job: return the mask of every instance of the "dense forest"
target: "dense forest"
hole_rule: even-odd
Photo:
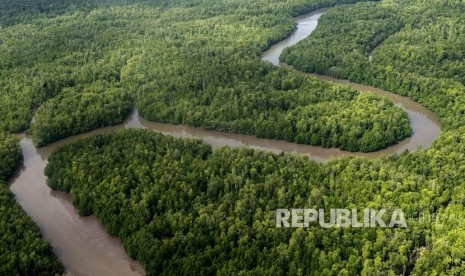
[[[38,110],[32,126],[32,135],[37,146],[43,146],[56,140],[109,125],[114,125],[122,122],[132,109],[132,101],[129,95],[120,89],[108,90],[104,84],[100,84],[100,87],[91,89],[92,92],[77,92],[72,89],[68,89],[56,97],[43,104]]]
[[[386,89],[415,99],[435,112],[440,118],[445,129],[455,129],[464,125],[465,103],[462,93],[465,89],[465,45],[463,37],[465,22],[463,15],[465,4],[461,1],[432,1],[411,0],[376,3],[362,3],[333,9],[321,18],[318,29],[307,39],[285,50],[282,56],[282,60],[303,71],[329,75]]]
[[[464,36],[465,20],[464,16],[465,6],[464,1],[440,1],[411,0],[407,1],[384,1],[380,3],[360,3],[355,5],[336,8],[321,18],[318,29],[306,40],[286,50],[282,57],[284,61],[303,71],[326,74],[387,89],[411,97],[433,110],[440,118],[444,132],[432,148],[424,153],[406,155],[399,169],[403,171],[408,166],[417,167],[410,172],[418,172],[430,179],[430,191],[440,192],[434,199],[443,201],[440,206],[432,204],[429,211],[436,215],[428,222],[433,224],[424,244],[419,244],[414,252],[415,262],[413,273],[435,275],[460,275],[464,274],[463,259],[463,247],[460,243],[463,236],[461,217],[463,213],[464,170],[465,134],[465,89]],[[388,167],[391,162],[385,162],[383,166]]]
[[[364,160],[345,160],[339,164],[352,167],[367,166],[355,175],[372,172],[373,183],[363,190],[363,184],[353,192],[351,180],[358,179],[349,172],[341,172],[337,186],[334,182],[336,173],[331,166],[320,168],[318,164],[303,157],[288,155],[279,155],[246,149],[221,148],[213,151],[210,145],[198,141],[173,138],[143,130],[125,130],[108,135],[95,136],[61,148],[50,157],[46,172],[51,188],[70,192],[77,207],[82,215],[96,214],[105,225],[110,233],[121,238],[129,254],[142,262],[149,275],[165,275],[182,274],[205,275],[219,274],[236,275],[242,273],[267,275],[336,273],[341,270],[352,276],[363,269],[369,276],[371,271],[390,270],[402,273],[415,242],[421,242],[421,227],[413,227],[408,230],[322,229],[317,226],[306,231],[276,228],[273,211],[281,207],[326,207],[345,206],[349,203],[375,207],[386,204],[411,208],[419,207],[430,203],[430,198],[422,195],[415,185],[405,189],[411,194],[412,201],[402,203],[399,191],[384,199],[377,194],[397,183],[390,177],[391,171],[377,172],[380,163],[364,164]],[[413,181],[422,181],[421,176],[411,176]],[[391,240],[390,246],[382,250],[387,240]],[[405,239],[407,235],[416,235],[411,241]]]
[[[319,165],[302,157],[271,154],[253,150],[224,148],[213,150],[201,142],[179,140],[143,131],[128,130],[108,135],[94,137],[63,148],[53,154],[46,172],[53,188],[69,191],[82,214],[96,213],[112,234],[120,237],[129,253],[143,263],[149,274],[196,273],[216,273],[233,274],[246,273],[314,275],[328,274],[349,275],[441,275],[460,275],[464,273],[461,219],[463,213],[465,164],[464,89],[462,83],[461,47],[465,45],[460,37],[462,2],[410,0],[360,4],[335,8],[321,19],[321,26],[311,37],[285,53],[283,59],[298,69],[346,78],[386,88],[417,100],[434,110],[443,124],[444,131],[431,148],[372,161],[359,158],[348,158]],[[306,229],[275,229],[273,210],[283,208],[322,208],[341,207],[402,208],[406,213],[409,227],[405,229],[324,229],[317,227]],[[443,50],[437,67],[430,65],[437,48]]]
[[[20,161],[21,157],[21,153],[18,141],[14,136],[10,135],[0,132],[0,180],[6,181],[10,178],[14,170]]]
[[[96,136],[62,147],[51,155],[46,171],[51,188],[70,192],[76,206],[82,215],[96,214],[111,234],[121,237],[128,254],[141,261],[150,275],[193,274],[221,274],[236,275],[242,273],[283,275],[287,274],[318,275],[325,274],[358,275],[423,273],[427,271],[442,270],[453,265],[462,254],[458,250],[448,264],[436,261],[437,257],[452,254],[440,236],[451,231],[450,242],[459,246],[459,225],[449,224],[450,218],[433,223],[435,218],[425,219],[428,214],[462,213],[463,187],[458,185],[465,170],[463,166],[464,150],[463,138],[455,134],[426,152],[410,153],[374,161],[358,158],[349,158],[320,165],[303,157],[288,155],[277,155],[254,150],[221,148],[215,150],[200,141],[172,138],[143,130],[124,130],[112,134]],[[408,228],[385,229],[381,228],[337,228],[325,229],[317,226],[306,229],[284,229],[275,227],[274,210],[284,207],[289,208],[337,208],[341,206],[364,208],[402,208],[408,219]]]
[[[53,153],[45,172],[52,188],[69,192],[81,215],[95,214],[112,234],[119,237],[130,255],[141,262],[149,275],[195,274],[258,275],[464,275],[463,220],[465,197],[465,147],[464,18],[465,4],[460,0],[387,0],[335,7],[321,18],[318,28],[310,37],[284,53],[283,60],[300,70],[350,79],[408,96],[433,110],[441,120],[443,132],[430,148],[379,159],[347,158],[320,164],[296,155],[268,153],[250,149],[213,148],[201,141],[177,139],[141,130],[127,130],[91,137],[63,146]],[[349,88],[325,83],[304,75],[275,68],[259,60],[259,53],[291,32],[294,26],[291,17],[317,8],[360,1],[305,0],[221,1],[77,1],[68,0],[59,5],[50,5],[48,1],[23,1],[19,4],[2,1],[10,10],[1,10],[0,50],[8,54],[0,56],[0,129],[13,132],[31,128],[37,144],[45,144],[66,136],[123,120],[134,101],[145,118],[164,122],[183,123],[221,130],[357,150],[376,150],[409,135],[405,114],[384,99],[356,92]],[[276,208],[342,208],[400,208],[406,213],[408,228],[322,228],[316,225],[305,229],[275,228]],[[6,274],[32,274],[22,268],[36,267],[34,271],[61,271],[37,229],[19,208],[5,188],[5,212],[17,213],[27,225],[20,229],[35,229],[19,235],[11,225],[1,232],[5,240]],[[17,141],[4,135],[0,142],[3,172],[8,176],[19,157]],[[24,247],[10,247],[16,240],[25,241]],[[39,247],[41,253],[23,253]],[[323,124],[331,129],[311,128]],[[31,266],[29,256],[39,261]]]
[[[0,236],[0,275],[53,275],[63,273],[63,268],[53,253],[49,244],[43,239],[39,229],[26,214],[15,200],[6,182],[12,175],[13,171],[17,166],[21,158],[21,153],[18,140],[12,136],[4,134],[0,132]]]
[[[34,112],[34,120],[31,127],[36,145],[42,146],[62,138],[101,127],[121,123],[129,110],[130,98],[134,98],[141,116],[153,121],[193,126],[327,147],[336,147],[344,150],[369,152],[385,148],[411,135],[411,130],[407,114],[382,97],[362,95],[354,90],[274,67],[259,60],[259,54],[270,45],[292,32],[295,24],[291,16],[338,3],[350,3],[356,1],[303,1],[246,1],[223,2],[209,1],[182,1],[120,3],[116,1],[105,1],[81,5],[80,1],[70,1],[69,5],[60,4],[52,7],[39,1],[23,12],[15,12],[16,23],[0,29],[0,49],[8,54],[0,58],[1,71],[0,80],[0,114],[4,119],[0,124],[0,129],[16,132],[28,128]],[[25,18],[27,12],[34,14],[34,20]],[[75,5],[74,13],[68,12]]]

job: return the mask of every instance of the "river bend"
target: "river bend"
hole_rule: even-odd
[[[40,228],[45,238],[49,241],[58,257],[65,267],[66,271],[78,275],[145,275],[144,269],[139,263],[130,259],[119,240],[108,235],[105,229],[95,216],[80,217],[72,204],[70,196],[65,193],[53,191],[47,186],[44,170],[49,156],[59,146],[94,134],[109,133],[122,128],[144,128],[182,138],[198,138],[214,146],[248,147],[275,152],[287,152],[305,155],[314,160],[320,162],[353,155],[374,158],[395,153],[400,153],[406,150],[415,150],[419,147],[427,148],[440,134],[440,124],[436,117],[430,110],[407,98],[375,88],[321,76],[315,76],[321,79],[347,85],[361,91],[369,91],[387,97],[408,113],[413,130],[413,135],[398,144],[377,152],[369,153],[354,153],[331,149],[267,139],[262,139],[252,136],[218,132],[182,125],[173,125],[150,122],[139,117],[136,109],[124,124],[105,128],[68,138],[39,149],[35,148],[30,137],[23,135],[19,135],[24,161],[16,176],[11,181],[11,189],[19,203]],[[320,10],[310,14],[298,17],[296,30],[291,36],[273,46],[261,56],[263,60],[279,65],[279,56],[284,48],[288,47],[307,37],[317,27],[318,18],[326,11]]]

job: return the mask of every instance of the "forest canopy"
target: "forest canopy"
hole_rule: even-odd
[[[459,219],[463,213],[465,163],[464,90],[459,75],[444,72],[444,67],[429,67],[433,51],[423,51],[427,47],[444,48],[444,66],[449,66],[449,59],[460,55],[445,45],[461,38],[448,25],[454,21],[461,28],[459,11],[463,9],[460,1],[432,1],[410,0],[360,4],[335,8],[321,19],[321,26],[311,37],[287,52],[283,59],[300,69],[343,77],[388,89],[420,101],[437,112],[445,130],[431,148],[372,161],[358,158],[348,158],[319,165],[302,157],[271,154],[253,150],[224,148],[213,150],[207,145],[192,141],[183,141],[143,131],[128,130],[108,135],[94,137],[60,149],[51,158],[47,170],[52,188],[70,191],[81,214],[95,213],[113,234],[120,237],[129,253],[144,264],[149,274],[164,274],[189,272],[234,274],[247,273],[299,274],[388,275],[463,274],[463,257],[460,240],[463,235]],[[405,229],[323,229],[316,227],[305,229],[278,229],[274,227],[273,210],[283,208],[319,208],[344,207],[400,208],[406,212],[409,227]],[[444,32],[424,32],[425,25]],[[407,62],[410,55],[416,62]],[[156,247],[147,247],[147,240]],[[408,34],[416,33],[415,40]]]
[[[15,132],[31,128],[36,145],[43,146],[56,140],[105,126],[121,123],[130,110],[131,98],[134,98],[140,114],[147,119],[159,122],[187,125],[325,147],[336,147],[344,150],[369,152],[388,147],[412,135],[408,114],[382,97],[362,95],[352,89],[277,68],[260,61],[259,54],[273,43],[282,39],[294,30],[295,23],[292,17],[321,7],[357,1],[312,0],[274,1],[135,1],[92,1],[88,3],[68,0],[69,4],[50,5],[44,1],[10,4],[11,18],[0,31],[0,50],[8,54],[0,56],[0,114],[4,119],[0,124],[0,130]],[[18,12],[20,4],[29,7],[24,11]]]
[[[387,1],[379,3],[359,3],[355,5],[334,8],[320,19],[319,26],[309,38],[285,50],[281,59],[302,71],[329,75],[393,91],[418,101],[436,113],[445,129],[455,129],[464,125],[463,115],[465,111],[463,91],[465,90],[465,53],[463,33],[465,26],[463,14],[465,7],[464,1],[433,1],[410,0],[406,1]]]
[[[443,247],[429,251],[430,246],[441,245],[437,240],[439,233],[458,230],[457,226],[443,222],[448,228],[438,228],[429,214],[452,212],[448,204],[459,203],[462,197],[464,167],[456,161],[465,159],[464,135],[456,134],[450,136],[450,141],[438,144],[426,152],[411,153],[373,161],[359,158],[350,158],[319,164],[304,157],[285,154],[278,155],[250,149],[213,148],[201,141],[168,137],[145,130],[128,129],[109,134],[93,136],[62,147],[53,153],[46,170],[51,188],[69,192],[81,215],[95,214],[107,228],[109,233],[120,238],[129,254],[141,262],[149,275],[196,274],[303,274],[307,275],[336,274],[343,270],[349,275],[371,275],[379,273],[398,275],[414,271],[419,275],[426,271],[443,268],[444,264],[434,261],[437,256],[449,251]],[[278,208],[340,208],[401,208],[406,214],[408,228],[323,228],[316,226],[304,229],[276,228],[274,212]],[[451,242],[456,242],[456,236],[451,236]],[[451,153],[454,147],[459,153]]]
[[[195,274],[392,275],[461,275],[465,273],[462,222],[465,197],[465,90],[463,78],[464,2],[459,0],[392,0],[336,7],[321,18],[320,26],[313,35],[285,53],[282,59],[300,70],[345,78],[390,90],[418,101],[436,112],[445,130],[430,148],[374,160],[349,158],[318,164],[304,157],[285,154],[278,155],[250,149],[213,148],[201,141],[176,139],[142,130],[126,130],[106,135],[99,135],[64,146],[53,153],[46,170],[51,188],[70,192],[81,215],[95,214],[113,235],[118,236],[131,256],[142,262],[149,275]],[[0,56],[0,126],[4,131],[20,131],[29,127],[33,112],[43,104],[62,109],[53,111],[65,116],[68,110],[66,92],[75,97],[68,101],[80,111],[88,95],[107,103],[106,98],[95,82],[104,82],[118,97],[117,103],[126,106],[131,95],[146,118],[208,126],[213,123],[225,129],[232,127],[211,121],[205,105],[214,103],[226,94],[222,116],[239,115],[234,108],[249,98],[257,99],[252,107],[273,119],[285,111],[331,112],[326,106],[317,106],[325,101],[351,114],[357,103],[370,110],[379,105],[392,116],[397,112],[386,100],[357,93],[345,87],[330,85],[296,73],[279,70],[259,61],[259,53],[291,32],[294,26],[291,16],[332,4],[356,2],[298,0],[282,1],[148,1],[118,5],[109,0],[108,6],[95,8],[92,1],[84,8],[47,5],[44,1],[22,2],[37,8],[32,18],[20,9],[10,18],[3,9],[0,50],[8,54]],[[287,229],[275,228],[274,211],[278,208],[341,208],[400,208],[406,213],[408,229],[381,229],[377,228]],[[8,227],[2,260],[12,264],[6,274],[22,273],[15,268],[31,267],[20,264],[22,252],[9,246],[19,238]],[[6,189],[5,210],[19,215],[29,225],[20,229],[34,229]],[[39,240],[45,256],[51,251],[36,234],[37,229],[25,234],[25,251]],[[3,147],[8,155],[4,162],[10,166],[19,154],[18,147],[9,142]],[[38,126],[45,129],[50,111],[42,109],[37,115]],[[44,256],[43,267],[60,273],[59,264]],[[50,140],[73,133],[69,130],[57,129]],[[84,120],[88,115],[67,114],[72,122]],[[279,103],[263,95],[268,93],[284,101]],[[111,114],[122,114],[124,109],[110,108]],[[85,130],[96,122],[92,120],[81,125]],[[167,103],[175,101],[177,109],[169,110]],[[310,111],[303,107],[313,100]],[[7,175],[13,167],[4,167]],[[401,112],[397,123],[403,124]],[[106,121],[99,111],[97,117]]]
[[[132,101],[129,95],[120,89],[116,88],[110,90],[103,85],[99,88],[90,90],[93,92],[77,92],[72,89],[68,89],[56,97],[43,104],[36,113],[32,127],[32,135],[37,146],[43,146],[49,143],[63,138],[109,125],[114,125],[122,122],[132,109]]]

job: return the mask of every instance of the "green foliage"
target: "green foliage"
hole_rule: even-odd
[[[302,71],[311,72],[322,74],[327,74],[334,77],[351,78],[366,67],[370,66],[369,57],[374,49],[380,45],[388,37],[402,28],[404,24],[398,8],[384,3],[360,3],[352,6],[337,7],[331,10],[320,18],[318,28],[311,34],[310,38],[306,39],[299,43],[284,50],[281,59]],[[349,68],[342,66],[353,62],[357,62]],[[354,68],[360,69],[355,72],[349,71]]]
[[[134,96],[141,115],[150,120],[178,124],[182,123],[205,128],[328,147],[336,147],[351,151],[375,151],[396,143],[411,135],[407,114],[382,98],[361,96],[356,91],[306,76],[276,68],[259,60],[259,53],[292,32],[295,24],[291,17],[324,6],[357,1],[311,0],[273,1],[167,1],[162,3],[139,1],[96,1],[85,4],[77,1],[67,1],[72,5],[24,2],[33,19],[26,20],[20,11],[16,18],[17,22],[0,30],[0,49],[8,53],[0,58],[0,115],[5,119],[0,124],[0,129],[14,132],[27,128],[34,109],[38,110],[31,128],[36,145],[41,146],[68,136],[121,122],[127,113],[129,96]],[[120,90],[126,93],[107,110],[108,94],[102,92]],[[9,4],[15,13],[19,4]]]
[[[465,268],[462,261],[465,259],[464,250],[464,243],[463,218],[465,215],[463,204],[450,204],[435,217],[430,221],[435,222],[433,227],[431,239],[432,241],[430,248],[423,247],[418,250],[418,259],[412,275],[424,275],[426,271],[431,275],[463,275],[465,272]]]
[[[434,111],[438,116],[445,129],[455,129],[464,125],[465,120],[461,119],[464,113],[465,67],[463,55],[465,42],[462,34],[465,27],[465,22],[462,15],[465,8],[463,1],[432,1],[411,0],[407,1],[386,1],[379,3],[360,3],[356,5],[335,8],[322,17],[316,31],[307,39],[296,45],[285,50],[282,59],[302,71],[326,74],[386,89],[413,98]]]
[[[14,137],[0,133],[0,236],[0,275],[50,275],[61,274],[63,270],[62,266],[54,255],[48,242],[43,239],[39,229],[19,206],[5,181],[11,176],[13,170],[17,165],[20,159],[21,154],[18,142]]]
[[[21,151],[18,142],[16,138],[10,135],[0,132],[0,180],[5,181],[10,178],[14,170],[19,162],[21,157]]]
[[[226,87],[210,86],[195,93],[188,93],[192,88],[177,84],[175,90],[179,92],[174,94],[163,88],[145,93],[143,89],[138,101],[141,115],[151,120],[177,124],[186,124],[229,132],[255,135],[262,138],[274,138],[299,143],[335,147],[351,151],[374,151],[391,145],[411,134],[410,124],[407,114],[384,98],[367,94],[361,94],[349,88],[330,84],[290,72],[273,70],[269,72],[262,70],[261,66],[253,70],[255,64],[251,63],[247,72],[257,72],[250,81],[230,84]],[[253,91],[249,91],[252,81],[257,86]],[[215,72],[222,73],[221,69],[211,69]],[[225,80],[220,76],[217,80]],[[150,85],[146,89],[152,89]]]
[[[59,139],[106,126],[121,123],[131,110],[132,106],[130,97],[120,89],[116,89],[111,91],[96,91],[93,88],[90,93],[86,91],[78,92],[70,89],[65,92],[43,104],[36,113],[34,122],[32,126],[32,133],[36,146],[43,146]]]
[[[374,161],[356,158],[342,159],[319,165],[300,157],[269,154],[252,150],[223,148],[211,151],[207,148],[200,155],[192,152],[200,146],[186,146],[185,142],[141,131],[128,131],[91,138],[63,148],[55,152],[47,169],[53,188],[70,191],[82,214],[95,213],[112,233],[120,237],[129,253],[142,262],[150,274],[196,273],[201,274],[286,274],[319,275],[324,274],[369,275],[429,274],[460,275],[463,271],[463,242],[460,220],[463,215],[465,162],[465,129],[463,125],[464,90],[460,78],[448,72],[449,60],[436,67],[430,65],[434,51],[424,49],[444,47],[447,58],[458,54],[451,50],[461,38],[444,23],[459,22],[460,1],[388,1],[336,8],[323,17],[314,35],[286,53],[284,59],[298,68],[352,79],[389,89],[414,98],[435,110],[443,123],[444,132],[430,149]],[[277,208],[328,208],[341,207],[402,208],[407,215],[409,228],[403,229],[278,229],[274,227],[273,211]],[[160,88],[149,93],[158,97],[138,99],[142,109],[163,104],[164,97],[175,99],[174,95],[160,92],[171,85],[181,89],[185,84],[159,82]],[[251,70],[250,79],[259,73],[264,79],[281,79],[269,71]],[[198,118],[190,111],[203,103],[193,97],[195,105],[184,102],[189,119]],[[203,88],[201,81],[199,87],[186,88],[202,91],[200,95],[217,95]],[[288,90],[289,94],[311,80],[291,81],[301,85]],[[361,96],[338,94],[342,102]],[[425,25],[444,32],[424,32]],[[145,95],[151,86],[147,84],[138,92]],[[213,66],[211,76],[225,71]],[[162,72],[182,72],[180,67],[166,67],[174,69]],[[229,74],[219,75],[227,84]],[[291,73],[279,73],[288,78],[295,75]],[[338,102],[335,95],[329,95],[334,103]],[[301,92],[292,97],[298,102]],[[455,61],[459,69],[464,66]]]
[[[143,130],[130,129],[110,134],[91,137],[63,147],[53,153],[45,170],[52,188],[70,192],[75,205],[82,215],[96,214],[111,234],[118,236],[131,256],[141,261],[150,275],[195,274],[296,274],[301,273],[307,275],[334,274],[344,269],[350,274],[371,275],[376,272],[390,274],[403,274],[414,264],[411,255],[418,246],[425,244],[431,225],[417,221],[414,215],[417,210],[434,211],[448,200],[440,197],[444,188],[431,189],[438,177],[435,171],[426,176],[421,169],[430,166],[431,158],[410,154],[385,160],[371,161],[355,158],[331,162],[320,166],[304,157],[272,154],[254,150],[221,148],[215,150],[200,141],[173,138]],[[382,229],[378,228],[326,229],[315,226],[305,230],[275,228],[274,210],[284,207],[289,208],[337,208],[344,205],[350,208],[403,208],[408,219],[409,229]]]
[[[61,274],[64,270],[53,253],[50,246],[47,241],[43,239],[39,229],[21,208],[12,195],[6,183],[0,180],[0,210],[1,214],[0,221],[0,242],[2,246],[0,248],[0,274],[5,275],[52,275]]]
[[[432,202],[419,209],[428,217],[424,223],[428,229],[422,239],[410,254],[411,261],[408,272],[414,275],[460,275],[464,274],[463,237],[462,224],[463,216],[465,161],[464,121],[465,89],[464,85],[465,65],[463,57],[465,41],[463,34],[465,23],[463,16],[465,6],[463,1],[438,1],[411,0],[407,1],[386,1],[379,3],[366,3],[337,8],[322,17],[319,27],[314,34],[305,41],[287,50],[282,59],[301,70],[330,74],[390,90],[417,100],[433,110],[441,120],[444,131],[430,150],[416,154],[408,154],[401,157],[398,163],[398,172],[406,171],[424,176],[425,180],[417,181],[418,188],[425,187],[422,196],[433,193]],[[382,167],[388,167],[393,164],[389,159]],[[379,36],[383,39],[372,39]]]
[[[465,200],[465,107],[463,71],[463,0],[397,0],[338,7],[322,17],[319,28],[311,37],[285,53],[284,60],[302,70],[323,73],[381,87],[415,99],[434,110],[442,122],[444,131],[430,149],[372,161],[358,158],[348,158],[319,165],[303,157],[267,153],[246,149],[214,149],[200,141],[175,139],[139,130],[127,130],[108,135],[99,135],[62,147],[52,155],[46,170],[52,188],[70,192],[81,215],[96,214],[111,234],[120,237],[130,255],[142,262],[150,275],[196,274],[351,275],[463,275],[463,230],[460,224]],[[359,94],[349,89],[322,83],[311,78],[277,69],[259,62],[258,53],[291,32],[293,25],[290,17],[317,6],[334,4],[336,1],[184,1],[180,0],[122,6],[69,13],[57,10],[58,17],[28,20],[19,15],[16,19],[27,23],[1,28],[0,49],[9,52],[0,58],[1,77],[0,124],[2,129],[12,131],[27,128],[32,111],[46,101],[66,110],[65,90],[82,101],[96,81],[106,81],[110,87],[134,94],[142,114],[148,118],[239,132],[247,122],[256,135],[286,139],[287,132],[297,137],[313,114],[334,125],[339,134],[349,132],[347,146],[354,135],[368,135],[364,142],[368,149],[374,149],[384,139],[369,133],[367,125],[377,123],[388,132],[406,135],[404,116],[383,99]],[[408,229],[323,229],[315,226],[305,229],[277,229],[272,212],[277,208],[342,208],[402,208],[408,219]],[[321,145],[342,145],[342,141],[334,141],[330,131],[325,129]],[[287,117],[296,129],[275,128]],[[364,131],[340,123],[344,118]],[[439,214],[425,221],[422,215]],[[273,123],[263,127],[260,118]]]

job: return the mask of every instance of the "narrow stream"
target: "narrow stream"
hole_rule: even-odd
[[[412,137],[403,141],[397,145],[374,153],[352,153],[335,149],[331,149],[267,139],[260,139],[253,136],[225,133],[180,125],[173,125],[150,122],[139,117],[137,110],[121,125],[97,130],[84,134],[74,136],[40,149],[35,148],[30,137],[23,135],[19,135],[22,150],[25,162],[11,182],[11,189],[16,196],[17,200],[32,219],[40,228],[44,236],[51,244],[56,254],[64,265],[67,272],[71,272],[75,275],[145,275],[144,269],[139,263],[130,259],[119,240],[108,235],[105,229],[95,216],[80,217],[73,206],[69,194],[53,191],[47,186],[44,170],[49,156],[58,146],[75,141],[94,134],[109,133],[122,128],[144,128],[182,138],[188,137],[201,139],[214,146],[248,147],[270,151],[277,153],[284,152],[303,154],[316,161],[321,162],[351,155],[363,156],[373,158],[394,153],[400,153],[407,149],[414,150],[419,146],[426,148],[439,136],[440,130],[439,122],[433,113],[419,104],[407,98],[374,88],[321,76],[316,76],[322,79],[349,85],[361,91],[371,91],[389,98],[404,109],[409,114],[414,133]],[[283,49],[298,42],[306,37],[316,28],[318,19],[325,11],[321,10],[316,12],[297,18],[298,27],[293,35],[279,43],[263,54],[262,59],[279,65],[279,55]]]

